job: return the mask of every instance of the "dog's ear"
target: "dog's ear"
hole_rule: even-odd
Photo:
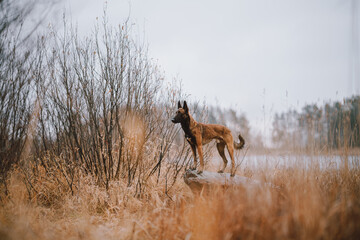
[[[187,105],[186,101],[184,101],[183,108],[184,109],[187,114],[189,110]]]
[[[179,109],[182,108],[181,103],[182,102],[178,101],[178,107]]]

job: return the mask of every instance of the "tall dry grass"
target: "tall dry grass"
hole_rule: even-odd
[[[128,187],[126,181],[111,181],[108,190],[98,185],[95,178],[83,175],[77,179],[78,189],[73,195],[67,188],[62,189],[57,182],[41,181],[47,178],[45,170],[40,173],[35,188],[40,190],[29,200],[23,174],[19,169],[13,170],[8,181],[9,194],[2,202],[0,210],[0,239],[202,239],[357,239],[360,235],[360,169],[330,168],[321,169],[315,164],[307,168],[276,168],[270,169],[260,168],[251,172],[243,170],[240,174],[274,183],[280,186],[280,190],[264,188],[240,189],[216,189],[194,196],[183,181],[177,181],[172,192],[166,195],[164,191],[165,182],[156,183],[156,177],[149,179],[147,190],[142,197],[134,196],[132,186]],[[59,172],[58,181],[66,181]]]

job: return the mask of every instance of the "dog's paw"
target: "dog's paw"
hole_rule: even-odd
[[[218,173],[224,173],[224,171],[223,170],[219,170]]]
[[[235,175],[235,173],[231,173],[230,177],[234,177]]]

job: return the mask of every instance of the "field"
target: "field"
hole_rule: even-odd
[[[321,167],[314,161],[306,166],[307,157],[298,156],[296,164],[288,164],[288,166],[267,166],[261,164],[255,168],[248,167],[240,168],[237,174],[279,185],[281,190],[273,190],[264,188],[252,189],[226,189],[216,188],[195,196],[181,179],[168,194],[164,194],[164,182],[156,183],[150,181],[145,194],[141,197],[134,197],[131,190],[123,181],[112,181],[108,190],[98,186],[90,176],[83,176],[77,180],[78,190],[72,195],[70,191],[59,189],[56,183],[37,181],[38,187],[44,189],[30,200],[20,170],[13,170],[8,182],[9,194],[2,201],[0,212],[1,227],[0,232],[1,239],[357,239],[360,235],[360,170],[358,165],[349,167],[345,164],[345,156],[341,157],[342,161],[338,167]],[[360,157],[352,157],[353,161],[358,163]],[[278,158],[272,155],[273,160]]]
[[[45,33],[24,43],[15,30],[22,32],[21,10],[13,20],[6,15],[0,17],[5,24],[0,29],[0,239],[8,240],[79,239],[316,239],[360,239],[360,96],[354,96],[339,102],[307,105],[299,112],[292,109],[285,113],[275,115],[271,127],[264,107],[264,130],[253,130],[242,109],[226,109],[194,100],[182,90],[181,81],[165,79],[164,71],[148,53],[148,46],[140,41],[132,29],[136,28],[129,21],[109,27],[106,16],[97,22],[88,36],[82,37],[76,32],[76,28],[63,19],[63,29],[60,33],[50,25]],[[183,175],[193,161],[191,152],[180,126],[174,125],[170,120],[177,110],[179,100],[188,100],[193,118],[200,122],[223,124],[230,128],[234,135],[241,133],[246,141],[246,149],[236,153],[237,174],[259,181],[271,183],[278,188],[258,187],[254,188],[229,186],[225,187],[214,186],[199,193],[193,193],[183,180]],[[209,144],[204,149],[207,170],[216,171],[221,163]],[[12,1],[5,0],[7,8],[12,8]],[[8,9],[1,8],[0,13],[6,13]]]

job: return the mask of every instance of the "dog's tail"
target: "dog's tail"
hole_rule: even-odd
[[[242,149],[244,147],[245,143],[245,141],[243,137],[239,134],[238,139],[239,137],[240,142],[238,143],[234,141],[234,148],[237,149]]]

